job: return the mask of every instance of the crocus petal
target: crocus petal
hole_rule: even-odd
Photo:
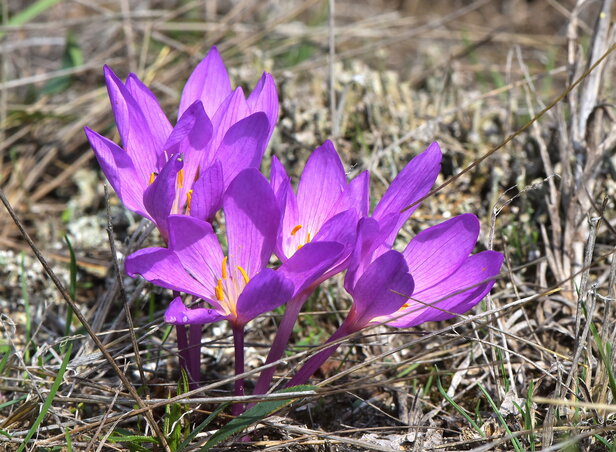
[[[146,85],[141,82],[135,74],[130,73],[125,86],[134,99],[143,114],[148,125],[149,130],[154,140],[154,143],[157,149],[164,149],[165,142],[172,130],[171,124],[161,108],[156,98]]]
[[[280,218],[279,208],[270,185],[262,174],[253,167],[240,172],[227,189],[223,201],[223,207],[226,221],[230,268],[234,269],[241,266],[251,278],[265,267],[269,260],[275,245],[276,235]]]
[[[85,132],[104,174],[122,202],[127,208],[141,215],[148,217],[143,204],[143,192],[146,188],[146,184],[138,175],[130,158],[125,151],[110,140],[102,136],[86,127]]]
[[[176,297],[170,304],[164,314],[165,322],[175,325],[183,325],[192,324],[201,325],[211,323],[225,319],[225,315],[220,313],[213,309],[199,308],[190,309],[185,306],[180,297]]]
[[[180,153],[184,154],[184,184],[180,187],[179,208],[184,205],[186,198],[186,192],[190,190],[200,168],[204,168],[208,156],[206,151],[212,136],[212,125],[204,110],[201,101],[197,101],[190,106],[186,110],[179,120],[165,144],[164,148],[167,155],[170,156]]]
[[[277,200],[281,210],[281,220],[279,232],[277,235],[276,253],[279,258],[283,262],[294,254],[305,242],[303,238],[304,234],[293,233],[297,226],[301,226],[300,221],[300,214],[296,196],[291,185],[290,178],[280,184],[277,193]]]
[[[414,286],[413,279],[409,273],[407,265],[401,253],[391,250],[374,261],[361,276],[353,289],[354,304],[348,318],[344,323],[355,325],[356,329],[361,329],[376,317],[390,314],[401,308],[407,301],[407,297],[412,294]]]
[[[403,253],[409,266],[409,270],[415,281],[415,291],[419,292],[436,284],[456,271],[468,257],[475,245],[479,232],[480,227],[479,220],[473,214],[463,214],[420,232],[410,242]]]
[[[416,205],[402,213],[400,211],[417,201],[429,192],[440,170],[442,154],[439,146],[435,141],[423,152],[411,160],[392,182],[373,212],[373,218],[379,221],[390,214],[397,213],[399,216],[392,231],[386,241],[386,245],[392,245],[400,228],[418,206]]]
[[[271,269],[265,269],[251,279],[239,296],[236,307],[237,311],[237,323],[241,325],[246,323],[261,314],[272,310],[284,304],[292,297],[294,290],[293,283],[281,274]]]
[[[359,218],[358,212],[354,209],[350,209],[336,215],[328,220],[321,228],[319,232],[315,237],[312,243],[316,243],[328,241],[333,242],[337,242],[343,246],[343,250],[337,259],[327,271],[327,278],[346,269],[355,246],[357,237],[357,226]]]
[[[221,104],[215,114],[211,117],[214,130],[214,134],[212,138],[211,149],[216,150],[220,145],[227,132],[233,125],[246,117],[250,114],[243,91],[241,87],[237,87]]]
[[[308,160],[302,173],[298,187],[297,198],[300,214],[300,223],[303,229],[311,233],[312,237],[316,235],[324,222],[336,213],[333,209],[341,194],[345,191],[347,184],[343,166],[332,142],[328,140],[321,146],[314,151]],[[343,206],[344,210],[348,209],[347,205]]]
[[[168,239],[167,218],[171,212],[176,199],[176,189],[178,172],[183,168],[183,159],[181,154],[177,154],[169,160],[155,179],[145,191],[143,196],[145,208],[157,226],[164,238]]]
[[[457,314],[461,314],[469,310],[483,299],[495,284],[495,280],[488,280],[498,275],[503,261],[503,255],[494,251],[485,251],[470,257],[450,276],[438,284],[420,292],[415,292],[407,303],[408,307],[402,312],[392,316],[395,320],[391,321],[388,325],[404,328],[418,325],[424,322],[442,320],[454,317]],[[408,315],[399,316],[407,311]]]
[[[241,170],[248,168],[259,168],[267,144],[268,122],[266,115],[262,112],[258,112],[243,119],[231,126],[225,135],[220,146],[214,155],[214,158],[222,161],[225,185],[229,184]]]
[[[334,242],[313,242],[304,246],[282,265],[277,271],[290,280],[294,286],[294,296],[301,292],[316,281],[337,261],[344,250],[344,245]]]
[[[215,287],[222,274],[222,266],[224,255],[216,235],[208,222],[192,217],[181,215],[172,215],[168,217],[169,235],[169,248],[175,252],[185,270],[201,283],[210,297],[215,297]]]
[[[370,175],[369,171],[364,171],[350,181],[347,187],[347,190],[349,194],[350,201],[350,205],[356,208],[360,212],[361,216],[368,216],[370,205],[370,196],[369,191]]]
[[[271,162],[270,177],[270,183],[275,194],[280,201],[279,192],[280,188],[284,185],[290,185],[290,178],[287,173],[284,167],[280,161],[276,156],[272,156]]]
[[[190,76],[183,90],[179,107],[178,118],[182,116],[185,110],[197,100],[201,100],[203,104],[205,111],[210,118],[214,115],[222,102],[231,93],[231,85],[228,74],[221,57],[216,47],[212,47],[205,58],[199,63]]]
[[[224,182],[222,165],[218,159],[211,166],[202,171],[198,179],[193,183],[191,200],[189,212],[191,216],[208,221],[213,219],[217,211],[221,208],[224,192]]]
[[[162,152],[151,129],[151,127],[141,109],[129,91],[109,67],[105,66],[104,71],[105,79],[112,108],[123,145],[131,159],[141,180],[147,182],[151,172],[156,170],[158,157]]]
[[[158,286],[181,292],[191,294],[200,298],[207,298],[209,294],[202,285],[188,274],[183,268],[178,256],[171,250],[164,248],[146,248],[137,251],[126,258],[125,265],[125,270],[129,276],[134,277],[140,275],[148,281]]]
[[[352,254],[349,264],[349,268],[345,277],[344,286],[347,291],[351,294],[359,277],[361,276],[372,261],[373,252],[377,245],[381,234],[378,222],[372,218],[366,217],[362,217],[358,223],[357,228],[357,241]]]
[[[268,141],[272,134],[278,119],[279,109],[278,97],[275,82],[272,75],[268,73],[264,73],[259,81],[247,99],[247,103],[251,113],[260,112],[258,111],[264,112],[267,116],[269,127],[266,142]]]

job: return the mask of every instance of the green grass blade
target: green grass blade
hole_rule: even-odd
[[[74,301],[76,296],[77,280],[77,269],[76,258],[75,253],[68,235],[64,236],[69,252],[70,257],[69,272],[70,274],[69,279],[69,294]],[[67,312],[65,334],[68,337],[71,333],[71,327],[73,315],[74,314],[70,306],[67,306]]]
[[[28,22],[35,17],[41,14],[62,0],[38,0],[28,7],[16,14],[8,20],[8,25],[13,26],[23,25]],[[0,40],[5,34],[5,32],[0,32]]]
[[[460,415],[464,417],[467,421],[473,428],[481,437],[487,437],[483,431],[479,425],[466,413],[464,409],[453,400],[447,393],[442,386],[441,381],[439,377],[436,378],[437,386],[440,393],[447,401]]]
[[[502,416],[497,406],[481,383],[478,383],[478,387],[483,393],[502,426],[510,437],[513,445],[516,452],[523,452],[524,450],[518,439],[514,437],[505,420]]]
[[[205,452],[235,434],[240,432],[249,426],[260,421],[267,416],[292,402],[296,399],[284,399],[282,400],[276,400],[260,402],[242,414],[231,421],[212,435],[210,439],[200,451]],[[299,385],[276,392],[279,393],[310,391],[315,390],[317,386],[307,385]]]
[[[191,441],[221,413],[230,403],[227,402],[223,404],[210,414],[207,418],[191,431],[191,432],[182,443],[180,443],[177,449],[177,452],[181,452],[185,450],[186,447],[190,445]]]
[[[49,393],[37,417],[17,451],[18,452],[22,452],[25,448],[29,440],[33,437],[48,411],[63,380],[63,377],[69,362],[73,344],[71,343],[67,349],[59,370],[50,389]]]
[[[67,427],[65,430],[66,450],[68,452],[73,452],[72,443],[70,432],[70,431]]]

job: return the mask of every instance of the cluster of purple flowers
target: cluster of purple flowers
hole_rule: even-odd
[[[328,341],[335,341],[376,323],[404,329],[426,322],[451,318],[472,308],[491,290],[504,258],[492,250],[471,254],[479,235],[479,222],[473,214],[463,214],[418,233],[402,252],[392,249],[399,230],[430,190],[440,170],[442,154],[437,142],[408,162],[370,213],[369,175],[367,171],[348,181],[340,158],[330,140],[315,150],[307,162],[295,191],[282,163],[273,156],[269,181],[258,169],[278,118],[278,99],[272,75],[265,73],[247,98],[240,87],[232,89],[227,71],[215,47],[191,74],[182,93],[176,125],[172,126],[152,93],[133,73],[123,82],[106,66],[105,79],[123,148],[86,127],[86,133],[104,173],[126,207],[155,222],[167,246],[141,249],[127,257],[124,267],[130,276],[140,275],[154,284],[174,291],[175,297],[165,312],[165,321],[177,326],[180,359],[194,386],[200,381],[200,346],[202,325],[223,320],[230,322],[234,335],[237,374],[244,373],[244,331],[246,324],[258,316],[286,304],[285,312],[265,363],[281,359],[303,303],[323,281],[345,271],[344,286],[354,300],[347,317]],[[334,344],[311,357],[286,385],[291,386],[305,382],[337,348]],[[253,393],[267,393],[275,371],[273,365],[261,373]],[[244,382],[236,380],[237,395],[244,393]],[[274,254],[280,265],[270,265]]]

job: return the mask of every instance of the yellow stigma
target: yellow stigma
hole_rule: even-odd
[[[149,182],[150,186],[154,181],[155,179],[158,174],[159,173],[153,172],[150,175]]]
[[[184,183],[184,171],[185,170],[181,169],[178,171],[177,178],[177,183],[179,188],[182,188]]]
[[[223,279],[227,279],[228,276],[227,269],[228,256],[226,256],[223,258],[222,265],[222,277]]]
[[[188,190],[186,194],[187,198],[186,207],[186,213],[190,215],[191,203],[193,191],[192,189],[190,190]]]
[[[215,295],[217,300],[219,301],[223,301],[224,297],[223,287],[222,284],[222,280],[220,279],[218,279],[217,284],[215,290]]]
[[[240,272],[241,273],[246,284],[249,282],[249,278],[245,270],[240,266],[237,267]]]
[[[291,234],[293,237],[302,227],[302,225],[298,225],[296,226],[292,229]]]

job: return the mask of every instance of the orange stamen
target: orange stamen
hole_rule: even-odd
[[[181,169],[178,171],[177,178],[177,183],[179,188],[182,188],[184,183],[184,171],[185,170]]]
[[[159,173],[153,172],[150,174],[149,183],[150,186],[154,181],[155,179],[158,174]]]
[[[226,256],[223,258],[222,265],[222,277],[223,279],[227,279],[228,275],[227,268],[228,256]]]
[[[311,241],[311,235],[309,231],[307,234],[307,236],[306,243],[310,243]]]
[[[245,270],[240,266],[237,267],[240,272],[241,273],[246,284],[249,282],[249,278]]]
[[[217,300],[219,301],[223,301],[224,297],[223,287],[222,284],[222,280],[220,279],[218,279],[217,284],[215,290],[215,295]]]
[[[191,203],[193,191],[192,189],[187,191],[186,196],[187,196],[186,211],[187,214],[190,214]]]
[[[292,229],[291,234],[293,237],[302,227],[302,225],[298,225],[296,226]]]

